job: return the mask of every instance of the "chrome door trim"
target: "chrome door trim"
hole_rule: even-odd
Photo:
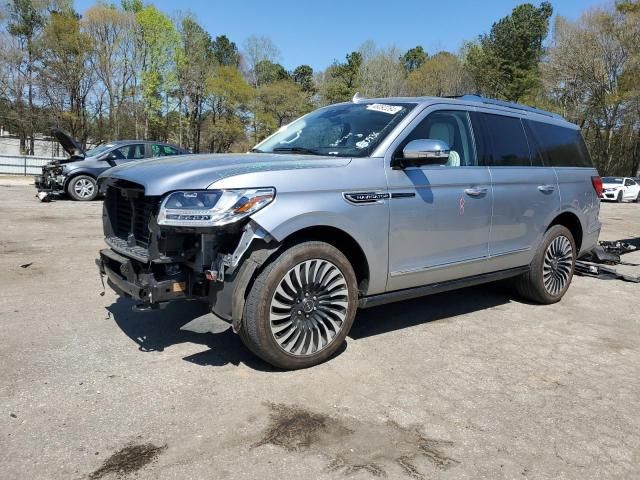
[[[523,253],[531,250],[531,247],[525,248],[517,249],[486,256],[474,258],[456,262],[452,262],[428,266],[419,267],[411,269],[390,272],[390,277],[395,277],[423,272],[433,270],[457,266],[490,260],[493,258],[514,254]]]

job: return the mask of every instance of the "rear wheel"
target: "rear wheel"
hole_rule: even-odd
[[[357,307],[357,282],[352,266],[343,254],[334,247],[323,242],[309,241],[294,246],[284,251],[258,275],[247,298],[240,335],[245,345],[259,357],[277,367],[287,369],[297,369],[310,367],[329,359],[343,343],[352,325]]]
[[[96,180],[92,177],[85,175],[79,175],[79,176],[72,178],[68,185],[67,190],[68,193],[71,198],[78,201],[89,201],[93,200],[97,197],[98,191]]]
[[[575,265],[576,253],[575,242],[571,233],[566,227],[559,225],[554,225],[546,232],[530,266],[530,271],[518,278],[516,284],[519,293],[527,299],[544,304],[549,304],[557,302],[564,296],[571,282]]]

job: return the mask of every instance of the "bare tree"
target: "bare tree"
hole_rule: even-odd
[[[269,37],[252,35],[245,40],[243,47],[244,60],[246,64],[247,74],[250,82],[254,87],[258,87],[258,76],[256,70],[256,66],[262,62],[266,61],[276,63],[280,58],[280,51],[274,43]]]

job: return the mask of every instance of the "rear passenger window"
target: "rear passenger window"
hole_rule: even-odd
[[[592,167],[591,161],[579,130],[535,121],[527,120],[529,126],[537,143],[545,165],[555,167]]]
[[[519,118],[492,114],[476,113],[474,117],[474,130],[480,129],[484,132],[480,134],[483,138],[482,145],[484,164],[494,166],[531,166],[530,152],[529,147],[522,123]],[[476,138],[480,135],[476,131]]]
[[[170,156],[177,155],[178,153],[177,149],[167,145],[152,144],[152,154],[154,157],[163,156]]]
[[[143,144],[133,144],[122,147],[118,149],[113,152],[117,157],[119,159],[133,160],[142,159],[145,157],[145,149]]]

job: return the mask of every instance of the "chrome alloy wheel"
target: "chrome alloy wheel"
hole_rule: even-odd
[[[347,316],[348,304],[348,287],[345,277],[336,265],[325,259],[312,259],[300,263],[289,270],[279,283],[272,298],[269,312],[271,333],[282,350],[291,355],[300,356],[312,355],[322,350],[334,341],[343,326]]]
[[[559,295],[567,285],[571,276],[573,265],[573,248],[571,242],[567,237],[560,235],[554,239],[548,247],[544,256],[543,269],[543,277],[545,289],[552,295]]]
[[[74,185],[74,190],[78,197],[83,198],[88,198],[92,196],[94,192],[95,186],[90,180],[84,179],[79,179]]]

